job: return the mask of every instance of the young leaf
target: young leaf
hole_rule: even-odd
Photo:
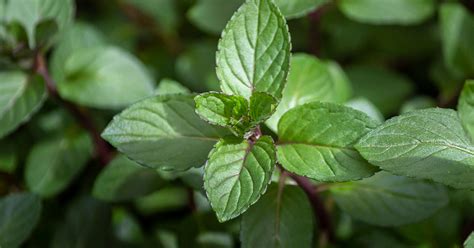
[[[440,9],[440,16],[441,36],[443,48],[443,54],[445,63],[449,69],[456,73],[459,73],[468,76],[474,75],[474,49],[472,45],[474,42],[474,16],[465,8],[459,3],[444,3]]]
[[[320,181],[347,181],[359,179],[373,175],[376,169],[361,157],[353,146],[361,137],[376,127],[377,123],[365,114],[351,108],[331,103],[315,103],[306,104],[295,108],[287,112],[281,119],[278,126],[278,134],[280,139],[277,149],[278,160],[286,170],[304,176]]]
[[[249,114],[250,118],[255,125],[259,124],[263,122],[269,118],[275,111],[278,104],[277,100],[272,96],[268,94],[260,92],[254,92],[250,98],[249,110]]]
[[[273,170],[276,160],[274,143],[271,137],[267,136],[263,136],[254,142],[232,138],[224,139],[219,142],[211,152],[205,167],[204,186],[209,200],[220,222],[226,221],[236,217],[247,210],[250,206],[256,202],[265,191],[270,181]]]
[[[359,65],[357,66],[352,66],[346,70],[348,76],[352,84],[352,88],[354,89],[354,95],[357,97],[364,97],[371,101],[384,115],[388,115],[398,113],[398,111],[401,106],[413,91],[413,86],[411,81],[407,78],[401,75],[386,69],[373,66]]]
[[[185,87],[178,82],[170,79],[164,78],[166,79],[162,79],[155,90],[155,95],[175,94],[191,94],[190,90]]]
[[[371,24],[394,24],[407,25],[420,23],[433,15],[435,8],[435,0],[395,0],[397,1],[389,0],[342,0],[338,2],[339,9],[348,17],[354,20]]]
[[[64,78],[58,79],[57,84],[60,95],[66,99],[87,106],[101,108],[121,108],[153,94],[154,83],[152,79],[148,74],[143,64],[130,54],[118,48],[112,47],[95,47],[80,49],[72,53],[64,63]]]
[[[228,22],[232,15],[245,0],[228,0],[224,1],[218,0],[198,0],[194,6],[188,11],[187,16],[190,21],[199,28],[204,31],[208,32],[212,34],[220,34],[225,27],[225,24]]]
[[[146,99],[131,106],[115,117],[103,133],[102,136],[119,150],[133,160],[150,167],[171,170],[185,170],[194,167],[202,166],[206,161],[208,153],[219,138],[229,134],[226,130],[212,126],[200,119],[195,110],[193,95],[165,95]]]
[[[290,19],[302,17],[328,2],[330,1],[328,0],[294,0],[290,1],[286,0],[275,0],[275,3],[280,9],[287,19]]]
[[[275,184],[271,184],[268,189],[268,192],[264,194],[262,198],[244,214],[241,223],[241,231],[240,236],[243,247],[290,247],[307,248],[311,247],[313,234],[313,217],[310,205],[304,192],[296,186],[287,186],[279,187]]]
[[[35,77],[29,77],[25,74],[19,71],[10,71],[8,72],[0,72],[0,138],[5,136],[17,128],[21,124],[29,120],[32,114],[33,114],[41,107],[45,97],[46,96],[44,84]]]
[[[74,5],[72,0],[18,0],[11,0],[6,2],[5,17],[7,23],[19,23],[23,28],[27,34],[29,47],[32,49],[36,46],[37,28],[40,23],[49,20],[53,20],[59,30],[60,30],[67,26],[72,20],[74,13]]]
[[[337,184],[330,188],[338,206],[355,218],[359,219],[374,225],[387,226],[396,226],[419,221],[428,217],[444,206],[448,203],[448,196],[444,187],[405,177],[392,175],[386,172],[380,172],[372,177],[360,181]]]
[[[463,125],[467,131],[470,135],[472,141],[474,142],[474,80],[468,80],[465,84],[463,89],[459,100],[458,107],[459,115]]]
[[[248,111],[248,103],[246,99],[240,96],[233,96],[220,93],[204,93],[195,97],[196,109],[196,113],[204,120],[212,124],[221,126],[226,127],[232,127],[241,123],[243,118],[247,115]]]
[[[218,46],[217,61],[217,74],[220,80],[222,89],[224,93],[244,96],[248,100],[254,91],[265,92],[280,100],[289,69],[290,51],[290,39],[285,19],[275,4],[270,0],[247,0],[234,15],[225,28]]]
[[[36,144],[33,148],[27,159],[25,171],[25,177],[26,183],[29,189],[43,197],[51,197],[63,191],[80,172],[86,164],[92,153],[92,143],[88,135],[84,133],[70,135],[66,134],[64,137]]]
[[[14,193],[0,199],[0,247],[19,247],[30,235],[37,223],[40,217],[42,205],[40,199],[36,195],[28,193]]]
[[[458,188],[474,189],[474,147],[467,136],[455,111],[447,109],[432,108],[423,110],[415,110],[389,120],[362,138],[355,147],[369,162],[395,174],[425,179],[429,179]]]
[[[289,75],[287,84],[283,92],[283,96],[274,114],[266,123],[272,130],[276,131],[278,122],[283,114],[295,107],[306,103],[319,101],[326,102],[343,103],[349,99],[352,93],[350,83],[342,70],[337,64],[330,62],[324,62],[313,56],[305,54],[297,54],[291,57],[291,71]]]
[[[142,196],[144,196],[158,189],[164,182],[155,170],[141,166],[123,156],[118,156],[112,161],[101,172],[98,176],[94,184],[93,191],[93,196],[101,200],[110,201],[119,201],[130,200]]]

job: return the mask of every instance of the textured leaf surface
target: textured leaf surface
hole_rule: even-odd
[[[94,184],[93,191],[93,196],[99,199],[107,201],[117,201],[130,200],[151,193],[160,187],[164,182],[155,170],[141,166],[134,162],[123,156],[118,156],[105,167],[98,176]]]
[[[244,116],[246,116],[248,112],[248,103],[246,99],[240,96],[233,96],[220,93],[204,93],[195,97],[196,109],[196,113],[204,120],[212,124],[227,127],[231,127],[238,124]]]
[[[37,37],[36,27],[43,21],[53,20],[58,28],[62,29],[69,24],[72,20],[74,12],[74,5],[72,0],[60,0],[62,1],[54,0],[11,0],[6,2],[5,18],[8,23],[19,23],[24,29],[28,38],[29,47],[33,49],[36,44],[35,38]]]
[[[28,157],[25,170],[25,178],[28,188],[32,191],[44,197],[50,197],[62,192],[82,170],[92,154],[92,143],[89,136],[84,133],[69,135],[65,133],[64,137],[42,142],[35,145]]]
[[[454,110],[433,108],[429,109],[412,111],[389,120],[359,140],[356,148],[369,162],[395,174],[425,179],[429,179],[458,188],[474,189],[474,148],[462,127],[459,117]]]
[[[319,7],[328,2],[328,0],[290,0],[292,1],[286,0],[275,0],[275,3],[280,9],[287,19],[291,19],[301,17],[309,13]]]
[[[474,142],[474,79],[466,82],[462,91],[459,101],[458,107],[459,115],[464,126],[467,131],[470,135],[472,141]]]
[[[352,66],[346,70],[348,76],[352,84],[352,88],[354,89],[354,95],[357,97],[364,97],[371,101],[384,115],[388,115],[398,113],[398,111],[401,106],[413,91],[413,86],[411,81],[405,77],[401,75],[386,69],[378,67],[361,65],[359,66]]]
[[[205,167],[204,184],[207,195],[212,207],[217,214],[218,220],[222,222],[236,217],[247,210],[249,206],[255,203],[265,191],[270,181],[274,166],[276,161],[274,144],[272,138],[268,136],[263,136],[252,145],[249,141],[231,138],[222,140],[218,143],[210,154]]]
[[[259,124],[263,122],[269,118],[275,111],[278,104],[277,100],[272,96],[268,94],[260,92],[254,92],[250,98],[249,105],[249,114],[250,118],[254,124]]]
[[[249,99],[253,91],[266,92],[279,99],[285,83],[289,68],[290,52],[290,40],[288,30],[285,19],[275,4],[270,0],[248,0],[234,15],[225,28],[218,46],[217,61],[217,74],[220,80],[222,89],[225,93],[239,95]]]
[[[243,247],[253,248],[254,247],[294,247],[307,248],[311,247],[313,234],[313,217],[310,205],[304,192],[297,187],[288,185],[280,188],[276,184],[272,184],[262,198],[244,214],[242,219],[240,236]]]
[[[154,85],[153,80],[148,74],[143,64],[130,54],[118,48],[112,47],[95,47],[80,49],[71,54],[64,63],[64,78],[58,80],[58,89],[61,96],[71,101],[87,106],[101,108],[118,108],[123,107],[149,96],[153,95]]]
[[[474,76],[474,49],[472,45],[474,42],[474,15],[470,14],[470,12],[460,4],[456,3],[444,3],[440,9],[440,18],[441,36],[443,47],[443,52],[444,60],[449,69],[455,72],[468,76]]]
[[[41,211],[41,202],[38,196],[28,193],[14,193],[0,199],[0,247],[19,247],[28,237],[36,225],[40,217]]]
[[[352,216],[356,218],[375,225],[388,226],[396,226],[419,221],[428,217],[444,206],[448,203],[448,196],[444,187],[405,177],[392,175],[386,172],[380,172],[372,177],[360,181],[343,183],[331,187],[331,191],[339,207]]]
[[[9,72],[0,72],[0,138],[8,134],[21,124],[29,120],[32,114],[36,112],[41,106],[45,97],[45,88],[42,82],[33,77],[30,80],[27,75],[17,71],[11,71]]]
[[[205,163],[208,153],[219,138],[229,134],[226,130],[212,126],[200,119],[195,110],[193,95],[167,95],[149,98],[131,106],[115,117],[105,130],[102,136],[120,151],[139,163],[154,168],[159,168],[169,170],[185,170],[191,167],[201,166]]]
[[[399,24],[406,25],[420,23],[433,15],[435,8],[435,0],[342,0],[338,2],[339,8],[345,15],[354,20],[366,23],[375,24]]]
[[[287,84],[283,92],[283,96],[274,114],[266,123],[272,130],[276,131],[278,123],[282,115],[292,108],[306,103],[318,101],[327,102],[343,103],[349,99],[352,93],[350,83],[341,68],[335,63],[322,61],[313,56],[302,54],[297,54],[291,57],[291,71],[289,75]]]
[[[377,170],[360,156],[353,146],[361,137],[376,127],[377,123],[365,114],[352,108],[330,103],[310,103],[295,108],[286,113],[281,119],[278,126],[279,143],[277,149],[278,160],[286,170],[304,176],[320,181],[346,181],[359,179],[370,176]]]

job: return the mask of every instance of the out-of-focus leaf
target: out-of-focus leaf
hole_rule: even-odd
[[[177,6],[178,1],[174,0],[125,0],[124,2],[133,6],[140,11],[153,18],[165,32],[166,33],[170,33],[175,32],[179,23],[179,15]]]
[[[221,84],[221,88],[224,93],[244,96],[245,98],[249,99],[253,91],[257,91],[267,93],[280,100],[282,92],[285,85],[289,68],[291,44],[286,20],[272,0],[248,0],[241,6],[228,23],[223,33],[218,45],[218,52],[216,56],[217,66],[216,72]]]
[[[187,16],[193,24],[204,31],[208,32],[212,34],[220,34],[231,17],[232,15],[244,1],[244,0],[198,0],[196,4],[188,11]]]
[[[460,97],[458,105],[458,110],[462,123],[464,127],[470,135],[472,141],[474,141],[474,80],[468,80],[465,84]]]
[[[292,1],[286,0],[275,0],[275,3],[280,9],[287,19],[291,19],[301,17],[307,14],[328,2],[330,1],[328,0],[290,0]]]
[[[23,28],[27,34],[29,47],[32,49],[36,46],[36,39],[38,36],[37,29],[40,23],[50,20],[54,21],[55,25],[58,30],[64,29],[72,20],[74,13],[74,5],[72,0],[10,0],[6,2],[5,11],[5,21],[10,24],[15,23],[19,23]]]
[[[371,101],[385,115],[397,113],[400,107],[410,95],[414,89],[411,82],[405,77],[396,73],[383,68],[370,66],[353,66],[346,70],[348,76],[353,86],[355,96],[364,97]]]
[[[84,133],[75,133],[71,134],[64,134],[63,137],[36,144],[28,156],[25,171],[25,177],[28,188],[32,191],[44,197],[51,197],[63,191],[83,169],[91,155],[92,151],[92,143],[89,136]]]
[[[248,248],[259,247],[292,247],[307,248],[311,247],[313,232],[313,217],[310,205],[304,192],[300,189],[294,186],[285,186],[280,188],[275,184],[270,185],[267,193],[254,205],[244,214],[241,223],[241,231],[240,235],[242,244],[242,247]]]
[[[15,147],[12,147],[11,143],[6,143],[7,141],[0,143],[1,150],[0,151],[0,171],[3,172],[9,173],[13,173],[17,167],[18,163],[18,155],[16,151],[15,152]]]
[[[385,120],[382,114],[377,108],[375,105],[365,98],[361,97],[360,97],[353,99],[346,103],[346,107],[347,106],[365,113],[370,117],[375,120],[381,123]]]
[[[182,208],[187,206],[189,198],[188,196],[188,192],[185,188],[173,187],[168,187],[159,190],[149,195],[140,198],[135,201],[135,205],[138,210],[141,214],[148,215],[158,212]]]
[[[291,71],[289,75],[287,84],[283,92],[283,96],[274,114],[266,123],[272,130],[276,131],[278,123],[282,115],[292,108],[306,103],[319,101],[326,102],[343,103],[349,99],[351,95],[351,87],[349,81],[340,67],[336,63],[322,61],[313,56],[304,54],[297,54],[291,57]]]
[[[150,168],[143,167],[123,156],[119,156],[109,163],[106,168],[101,171],[94,184],[93,191],[93,195],[99,199],[107,201],[121,201],[134,199],[141,196],[144,196],[155,191],[164,184],[164,180],[160,177],[156,171]]]
[[[179,80],[187,87],[194,91],[199,92],[210,89],[207,83],[212,74],[215,77],[215,70],[216,64],[215,60],[216,46],[214,42],[204,41],[200,41],[198,42],[194,42],[178,57],[175,65],[175,69]]]
[[[331,191],[339,207],[353,217],[375,225],[386,226],[396,226],[419,221],[428,217],[447,204],[448,198],[446,190],[441,186],[405,177],[392,175],[386,172],[380,172],[372,177],[357,181],[338,184],[331,187]]]
[[[60,95],[64,98],[82,105],[99,108],[121,108],[149,96],[153,95],[154,83],[142,63],[133,56],[127,52],[115,47],[95,47],[80,49],[73,52],[64,63],[64,78],[57,78],[57,85]]]
[[[359,237],[356,237],[356,241],[354,243],[360,246],[360,247],[371,248],[387,247],[394,248],[407,248],[411,247],[403,243],[394,235],[387,232],[382,231],[378,230],[374,230],[369,232],[361,234]]]
[[[128,212],[124,208],[113,209],[112,216],[112,220],[114,232],[118,240],[127,244],[132,244],[143,245],[143,243],[145,236],[137,220]]]
[[[191,93],[190,90],[185,87],[178,82],[170,79],[164,78],[166,79],[162,79],[155,90],[155,94],[157,95],[176,94],[187,94]]]
[[[120,151],[135,161],[146,166],[168,170],[182,171],[194,167],[202,166],[205,162],[210,151],[219,138],[230,134],[227,130],[213,126],[200,119],[195,110],[193,95],[165,95],[149,98],[131,106],[115,117],[105,130],[102,136]]]
[[[455,72],[460,73],[466,76],[474,76],[474,49],[472,45],[474,42],[474,16],[459,3],[444,3],[440,9],[440,14],[441,36],[443,44],[443,50],[444,60],[449,69]]]
[[[404,113],[415,110],[422,109],[431,108],[436,106],[436,102],[433,98],[426,96],[419,96],[411,99],[404,103],[401,108],[400,113]]]
[[[233,239],[231,235],[232,234],[227,233],[213,232],[207,232],[200,234],[197,238],[197,243],[203,246],[203,247],[216,248],[230,248],[234,247],[233,244]]]
[[[28,238],[38,222],[40,217],[42,206],[40,198],[33,194],[29,193],[14,193],[0,199],[0,247],[18,247]]]
[[[21,124],[29,120],[34,113],[41,107],[46,95],[45,85],[36,77],[31,77],[19,71],[8,71],[6,72],[0,72],[0,139],[16,129]]]
[[[399,24],[403,25],[416,24],[421,22],[432,16],[435,10],[435,0],[342,0],[337,2],[339,9],[347,16],[357,21],[373,24]]]

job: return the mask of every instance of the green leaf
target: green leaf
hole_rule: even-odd
[[[204,185],[207,195],[212,207],[216,213],[219,221],[222,222],[235,218],[247,210],[250,206],[256,202],[265,191],[270,181],[274,166],[276,162],[275,149],[272,138],[268,136],[263,136],[254,142],[233,138],[224,139],[219,142],[211,152],[205,167]]]
[[[465,84],[460,97],[458,105],[458,109],[460,118],[464,127],[470,135],[472,141],[474,141],[474,80],[468,80]]]
[[[209,125],[195,114],[193,95],[165,95],[146,99],[131,106],[115,117],[103,133],[102,136],[119,150],[133,160],[146,166],[168,170],[185,170],[194,167],[202,166],[206,161],[208,153],[219,138],[229,134],[226,130]]]
[[[370,117],[380,123],[383,123],[385,119],[384,118],[382,114],[377,108],[375,105],[365,98],[359,97],[353,99],[346,103],[346,107],[347,106],[365,113]]]
[[[254,92],[250,98],[249,109],[249,114],[250,118],[255,125],[259,124],[265,121],[275,112],[278,102],[274,97],[266,93],[258,92]]]
[[[0,72],[0,139],[13,131],[20,125],[28,121],[35,112],[41,107],[46,95],[44,84],[35,77],[31,77],[19,71],[11,71],[7,72]]]
[[[135,206],[139,212],[144,215],[150,215],[162,211],[166,211],[178,209],[186,207],[189,201],[189,196],[188,192],[186,188],[172,187],[168,187],[159,190],[153,193],[135,200]]]
[[[228,22],[232,15],[245,0],[228,0],[224,1],[220,0],[198,0],[196,4],[188,11],[187,16],[190,21],[195,25],[202,30],[212,34],[220,34],[225,27],[226,23]]]
[[[358,66],[352,66],[346,70],[348,76],[353,86],[355,97],[364,97],[371,101],[385,115],[390,115],[398,112],[398,111],[401,106],[414,90],[411,82],[408,78],[383,68],[373,66],[362,65]]]
[[[281,119],[278,126],[278,134],[280,139],[277,148],[278,160],[286,170],[304,176],[320,181],[347,181],[359,179],[373,175],[376,169],[361,157],[353,146],[362,136],[375,128],[379,124],[363,113],[351,108],[331,103],[315,103],[306,104],[295,108],[287,112]]]
[[[6,3],[5,15],[6,22],[10,24],[17,23],[21,25],[27,34],[29,47],[32,49],[36,46],[37,28],[40,23],[50,20],[54,21],[58,30],[61,30],[67,26],[72,21],[74,13],[74,5],[72,0],[60,0],[62,1],[54,0],[11,0]]]
[[[164,30],[165,33],[173,33],[178,27],[179,21],[178,3],[174,0],[125,0],[124,2],[133,6],[140,12],[144,13],[148,18],[148,16],[152,18],[158,23],[161,30]]]
[[[234,15],[225,28],[218,46],[217,61],[217,75],[220,80],[222,89],[224,93],[244,96],[245,98],[249,99],[253,91],[265,92],[280,100],[281,94],[284,87],[289,68],[290,52],[290,39],[287,26],[286,21],[276,5],[270,0],[247,0]]]
[[[18,160],[18,155],[15,149],[17,147],[13,147],[11,143],[9,143],[13,141],[6,141],[4,142],[0,142],[0,148],[1,146],[0,155],[0,172],[13,173],[17,167],[19,161]]]
[[[283,114],[295,107],[306,103],[319,101],[326,102],[343,103],[349,99],[352,93],[350,83],[341,68],[336,63],[322,61],[313,56],[305,54],[297,54],[291,57],[291,71],[289,75],[287,84],[283,92],[283,96],[274,114],[266,123],[272,130],[276,131],[278,122]]]
[[[461,4],[455,3],[444,3],[440,9],[441,40],[442,40],[444,61],[448,68],[456,73],[460,73],[469,76],[474,76],[474,49],[472,45],[474,42],[474,16],[470,14],[468,10],[464,8]]]
[[[143,64],[132,55],[118,48],[112,47],[95,47],[80,49],[72,53],[64,63],[64,78],[57,80],[58,91],[63,98],[85,106],[101,108],[121,108],[149,96],[153,94],[154,83]]]
[[[157,172],[152,169],[143,167],[123,156],[118,156],[105,167],[98,176],[94,184],[93,191],[93,196],[101,200],[110,201],[122,201],[134,199],[141,196],[144,196],[158,189],[162,185],[164,184],[164,180],[159,176]]]
[[[400,113],[404,113],[415,110],[436,107],[436,102],[433,98],[426,96],[417,96],[404,103],[401,108]]]
[[[215,125],[219,125],[225,127],[232,127],[241,123],[243,118],[247,115],[248,111],[248,103],[246,99],[240,96],[233,96],[220,93],[214,93],[204,93],[199,95],[195,97],[196,109],[196,113],[204,120],[210,123]]]
[[[40,218],[41,210],[42,207],[40,199],[36,195],[28,193],[14,193],[0,199],[0,247],[19,247],[30,235]]]
[[[63,137],[39,143],[33,147],[27,159],[25,171],[25,177],[26,183],[29,189],[43,197],[51,197],[63,191],[74,179],[82,170],[87,163],[92,153],[92,143],[90,137],[85,133],[77,133],[73,134],[64,134]]]
[[[471,233],[467,239],[465,240],[464,244],[464,248],[474,248],[474,232],[471,232]]]
[[[340,0],[338,4],[339,9],[348,17],[356,21],[372,24],[397,24],[404,25],[417,24],[425,20],[434,14],[435,8],[435,0],[395,0],[397,1],[389,0]]]
[[[338,206],[355,218],[362,220],[371,224],[383,226],[397,226],[409,223],[417,222],[430,216],[448,203],[448,196],[444,187],[405,177],[392,175],[386,172],[380,172],[372,177],[360,181],[337,184],[330,188]]]
[[[115,208],[112,213],[112,217],[114,233],[116,238],[120,241],[129,244],[139,245],[143,245],[143,241],[145,240],[145,236],[138,220],[131,213],[127,211],[123,208]]]
[[[290,0],[292,1],[284,0],[274,0],[276,5],[278,6],[287,19],[290,19],[302,17],[318,8],[319,7],[329,2],[329,0]]]
[[[271,184],[268,189],[268,192],[264,194],[262,198],[244,214],[241,223],[241,231],[240,236],[243,248],[262,247],[290,247],[307,248],[312,247],[313,231],[313,217],[311,207],[304,192],[297,187],[288,185],[280,187],[275,184]]]
[[[185,87],[178,82],[170,79],[164,78],[166,79],[162,79],[155,90],[155,94],[157,95],[174,94],[187,94],[191,93],[190,90]]]
[[[432,108],[423,110],[415,110],[389,120],[362,138],[355,147],[369,162],[395,174],[431,180],[449,185],[456,188],[474,189],[474,147],[467,136],[455,111],[447,109]]]

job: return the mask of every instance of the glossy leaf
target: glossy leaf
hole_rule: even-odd
[[[50,197],[59,193],[65,189],[82,170],[91,156],[92,152],[92,143],[89,136],[83,132],[79,134],[64,134],[64,137],[42,142],[35,145],[28,156],[25,171],[25,177],[26,183],[29,189],[43,197]]]
[[[284,0],[275,0],[275,3],[280,9],[287,19],[291,19],[295,18],[302,17],[317,9],[319,7],[330,1],[326,0],[290,0],[292,1]]]
[[[95,197],[101,200],[110,201],[121,201],[134,199],[141,196],[144,196],[158,189],[164,182],[155,170],[143,167],[123,156],[118,156],[103,169],[96,179],[92,192]]]
[[[308,103],[288,111],[281,119],[278,126],[279,143],[277,149],[278,160],[286,170],[304,176],[320,181],[346,181],[355,180],[370,176],[377,170],[360,156],[353,146],[361,137],[376,127],[377,123],[365,114],[351,108],[331,103]]]
[[[38,222],[40,218],[42,205],[40,199],[36,195],[28,193],[14,193],[0,199],[0,247],[18,247],[28,238]]]
[[[449,69],[457,73],[467,76],[474,76],[474,49],[472,45],[474,41],[474,16],[465,8],[459,3],[444,3],[440,9],[440,18],[441,36],[443,48],[443,54],[445,63]]]
[[[467,136],[455,111],[447,109],[434,108],[430,109],[412,111],[389,120],[360,139],[356,147],[363,157],[373,164],[395,174],[431,180],[449,185],[456,188],[474,189],[474,147]]]
[[[468,80],[465,84],[460,97],[458,105],[458,109],[460,118],[464,127],[470,135],[472,141],[474,142],[474,80]]]
[[[419,23],[425,20],[434,14],[435,8],[435,0],[355,0],[342,0],[338,2],[339,9],[348,17],[354,20],[371,24],[397,24],[406,25]]]
[[[276,5],[270,0],[247,0],[234,15],[225,28],[218,46],[217,61],[217,75],[220,80],[222,89],[224,93],[244,96],[248,100],[254,91],[265,92],[280,100],[281,94],[284,87],[289,68],[290,52],[290,40],[286,21]]]
[[[270,185],[267,193],[253,206],[244,214],[241,223],[241,231],[240,236],[243,247],[294,247],[307,248],[312,247],[313,225],[313,217],[311,207],[305,194],[300,188],[293,186],[284,186],[279,188],[276,184]]]
[[[201,166],[205,163],[208,153],[219,138],[229,134],[226,130],[212,126],[199,118],[195,111],[193,96],[185,95],[167,95],[149,98],[131,106],[115,117],[103,133],[102,136],[119,150],[133,160],[146,166],[168,170],[185,170],[189,168]]]
[[[210,153],[209,158],[205,166],[204,185],[207,195],[212,207],[216,213],[219,221],[223,222],[236,217],[247,210],[250,206],[256,202],[265,191],[270,181],[271,177],[276,161],[274,144],[272,138],[268,136],[263,136],[253,143],[249,141],[232,138],[221,140]]]
[[[118,48],[112,47],[95,47],[80,49],[72,53],[64,63],[64,78],[57,80],[57,85],[60,95],[64,98],[79,104],[92,107],[103,108],[118,108],[123,107],[149,96],[153,94],[154,83],[142,63],[130,54]]]
[[[259,124],[263,122],[269,118],[275,111],[278,104],[277,100],[272,96],[268,94],[259,92],[254,92],[250,98],[249,105],[249,114],[250,118],[254,124]]]
[[[41,107],[45,97],[46,96],[44,84],[35,77],[28,78],[28,75],[18,71],[10,71],[8,72],[0,72],[0,138],[15,130],[18,126],[29,120],[34,113]]]
[[[387,226],[398,226],[419,221],[430,216],[448,203],[447,191],[441,186],[401,176],[392,175],[386,172],[380,172],[372,177],[360,181],[343,183],[335,185],[330,188],[338,206],[355,218],[359,219],[374,225]]]
[[[295,54],[291,60],[291,71],[289,75],[287,84],[283,92],[283,96],[274,114],[266,123],[272,130],[276,131],[278,122],[283,114],[295,107],[306,103],[319,101],[326,102],[343,103],[349,99],[352,93],[350,83],[341,68],[336,63],[322,61],[313,56],[304,54]]]
[[[204,93],[195,97],[196,109],[196,113],[204,120],[212,124],[227,127],[231,127],[237,125],[242,122],[242,118],[246,116],[248,112],[248,103],[246,99],[240,96],[233,96],[220,93]]]
[[[53,20],[59,30],[65,28],[72,20],[74,12],[74,5],[72,0],[60,0],[62,1],[54,0],[11,0],[6,2],[5,13],[6,14],[5,18],[7,23],[19,23],[23,28],[27,34],[29,47],[33,49],[36,45],[37,29],[38,25],[42,22],[50,20]]]

